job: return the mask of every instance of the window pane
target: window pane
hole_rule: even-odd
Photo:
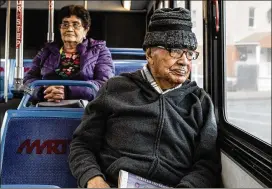
[[[255,8],[251,7],[249,9],[249,27],[253,27],[254,26],[254,22],[255,16],[254,18],[255,12]]]
[[[191,1],[191,11],[193,27],[192,30],[196,35],[198,42],[198,47],[196,51],[197,51],[200,53],[198,59],[196,60],[192,60],[192,67],[191,80],[196,81],[198,85],[198,86],[203,88],[203,25],[202,20],[203,22],[202,7],[202,1]]]
[[[227,121],[230,123],[261,140],[271,144],[271,26],[267,21],[266,13],[271,9],[271,3],[268,1],[225,1],[226,9],[225,21],[226,25],[225,29],[226,37],[225,42],[226,46],[225,59],[226,64],[225,69],[225,86],[226,106],[225,108]],[[249,14],[250,7],[255,7],[253,15],[258,21],[254,23],[254,18],[249,19]],[[255,25],[257,29],[247,28],[248,18],[251,25]]]
[[[249,26],[252,27],[254,26],[254,19],[253,18],[249,18]]]
[[[169,0],[164,0],[164,8],[169,8]]]
[[[249,16],[250,18],[254,18],[254,12],[255,8],[250,8],[249,11]]]
[[[185,0],[176,0],[178,1],[174,1],[174,7],[181,7],[185,8]]]
[[[158,6],[158,10],[159,9],[163,8],[163,1],[160,1]]]

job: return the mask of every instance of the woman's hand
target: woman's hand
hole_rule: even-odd
[[[110,188],[110,187],[104,180],[101,176],[97,176],[95,177],[94,177],[88,181],[87,186],[87,188]]]
[[[44,99],[47,99],[48,102],[59,102],[64,99],[65,94],[64,93],[64,86],[49,86],[49,88],[48,86],[44,92]]]

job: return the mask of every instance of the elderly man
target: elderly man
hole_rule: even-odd
[[[212,102],[207,93],[198,87],[196,83],[187,79],[190,72],[191,61],[198,57],[196,36],[191,30],[192,25],[189,11],[183,8],[165,8],[154,11],[143,45],[148,63],[143,69],[132,73],[126,73],[110,79],[99,92],[97,98],[90,103],[86,109],[82,122],[75,132],[71,145],[71,150],[69,160],[71,171],[78,180],[78,186],[83,187],[96,188],[117,187],[118,174],[121,169],[156,182],[173,187],[217,187],[221,168],[218,154],[216,150],[217,128]]]

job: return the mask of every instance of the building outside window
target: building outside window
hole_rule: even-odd
[[[248,133],[262,141],[270,145],[271,145],[271,60],[271,26],[266,18],[268,13],[271,8],[271,2],[265,1],[224,1],[226,8],[224,15],[226,25],[225,26],[225,51],[224,55],[225,61],[225,94],[225,110],[226,120],[235,127]],[[256,27],[258,23],[258,28]]]

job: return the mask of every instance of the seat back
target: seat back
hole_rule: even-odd
[[[145,53],[143,49],[139,48],[109,48],[109,50],[111,54],[124,55],[132,55],[141,56],[145,56]]]
[[[28,72],[30,69],[33,63],[33,60],[31,59],[24,59],[23,61],[24,73],[25,75],[27,71]]]
[[[10,65],[10,69],[8,75],[9,79],[8,88],[8,97],[9,99],[13,98],[13,95],[11,91],[12,87],[13,87],[14,77],[15,60],[14,59],[10,59],[9,63]],[[0,102],[4,100],[4,80],[5,64],[5,59],[0,59]]]
[[[17,188],[59,188],[59,187],[52,185],[24,185],[26,184],[20,185],[14,185],[10,184],[12,185],[0,185],[0,188],[14,188],[12,189]]]
[[[42,111],[20,110],[7,110],[1,130],[1,184],[5,185],[12,184],[45,185],[54,185],[62,188],[77,187],[76,179],[71,174],[68,163],[69,145],[74,131],[80,123],[83,112],[59,111]]]
[[[4,77],[4,71],[5,63],[5,59],[0,59],[0,77]]]
[[[114,61],[115,69],[115,75],[120,75],[122,73],[133,72],[137,70],[142,69],[145,64],[146,64],[146,60],[114,60],[113,63]]]
[[[5,68],[4,70],[5,65],[3,64],[5,64],[5,60],[4,59],[0,59],[0,96],[4,91],[4,74]]]

